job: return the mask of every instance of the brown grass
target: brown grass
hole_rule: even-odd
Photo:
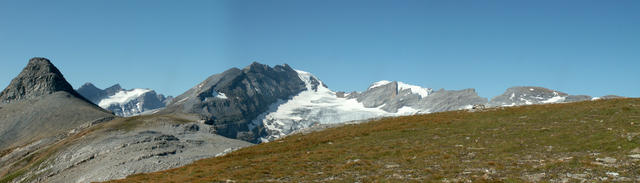
[[[133,175],[113,182],[214,182],[221,181],[256,182],[371,182],[383,181],[402,182],[443,181],[515,182],[532,181],[527,175],[546,173],[542,180],[559,180],[566,177],[567,173],[585,173],[587,179],[608,178],[612,180],[605,172],[617,172],[622,177],[636,179],[640,174],[640,168],[637,161],[627,156],[631,150],[640,146],[640,136],[629,138],[629,134],[640,132],[640,99],[613,99],[574,103],[527,106],[489,109],[484,112],[457,111],[383,119],[362,124],[344,126],[304,135],[300,134],[289,136],[283,139],[242,149],[222,157],[201,160],[186,166],[159,172]],[[595,159],[612,156],[618,161],[613,164],[601,163]]]

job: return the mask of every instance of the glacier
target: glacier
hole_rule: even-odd
[[[271,105],[269,110],[255,118],[251,127],[254,127],[263,124],[269,136],[261,138],[261,142],[268,142],[279,138],[298,130],[306,128],[318,124],[332,124],[380,117],[391,116],[410,115],[419,113],[420,111],[407,106],[400,108],[395,114],[381,109],[382,106],[374,108],[368,108],[354,98],[350,99],[337,97],[335,92],[326,87],[323,82],[310,73],[300,70],[296,70],[300,79],[305,83],[307,90],[301,92],[297,95],[286,101],[280,101]],[[404,85],[408,89],[416,90],[414,85]],[[382,81],[378,83],[382,85],[390,83]],[[374,88],[376,84],[369,88]],[[423,92],[421,89],[416,91]]]
[[[141,96],[146,93],[152,91],[149,89],[134,89],[130,91],[120,91],[118,92],[114,95],[100,101],[98,105],[103,108],[107,108],[112,105],[117,104],[121,104],[126,103],[132,100]]]

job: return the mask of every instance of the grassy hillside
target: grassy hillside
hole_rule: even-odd
[[[492,109],[481,112],[456,111],[414,116],[391,118],[355,125],[348,125],[303,135],[292,135],[280,140],[245,148],[221,157],[201,160],[187,166],[160,172],[133,175],[124,180],[113,182],[206,182],[217,181],[260,182],[351,182],[389,181],[394,182],[448,181],[455,182],[469,180],[474,181],[501,182],[576,181],[583,179],[605,181],[640,181],[640,117],[640,99],[613,99],[563,104],[539,105]]]

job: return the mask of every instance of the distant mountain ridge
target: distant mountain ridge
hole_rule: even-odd
[[[232,68],[222,73],[213,75],[180,96],[162,112],[167,113],[177,112],[199,114],[205,123],[214,125],[217,133],[227,137],[241,139],[256,143],[270,141],[304,128],[319,124],[339,123],[388,116],[395,116],[438,112],[465,109],[471,109],[475,106],[483,106],[494,107],[580,101],[598,99],[583,95],[571,95],[561,92],[540,87],[511,87],[503,94],[489,100],[479,96],[474,89],[452,90],[434,90],[397,81],[379,81],[372,84],[364,92],[335,92],[329,89],[326,84],[312,74],[304,71],[296,70],[285,64],[272,67],[255,62],[243,69]]]
[[[342,92],[333,92],[318,78],[307,72],[296,70],[285,64],[272,67],[255,62],[243,69],[232,68],[222,73],[213,75],[178,97],[160,113],[189,113],[201,115],[205,123],[214,125],[217,133],[227,137],[241,139],[256,143],[268,141],[314,124],[323,123],[337,123],[355,120],[361,120],[375,117],[405,115],[461,109],[476,104],[485,104],[487,100],[478,96],[473,89],[454,91],[441,90],[434,92],[430,89],[394,81],[382,81],[372,85],[367,91],[360,93],[356,92],[346,95]]]
[[[136,89],[126,90],[117,84],[102,90],[89,82],[77,89],[77,93],[95,104],[120,116],[132,116],[150,112],[198,114],[204,123],[214,126],[216,133],[231,138],[240,139],[255,143],[269,141],[315,124],[336,123],[380,117],[439,112],[452,110],[469,109],[476,105],[495,106],[509,106],[580,101],[596,99],[585,95],[571,95],[561,92],[540,87],[527,86],[510,88],[504,93],[489,100],[479,96],[474,89],[452,90],[435,90],[398,81],[390,81],[384,80],[373,83],[365,91],[348,93],[342,92],[335,92],[329,89],[326,84],[312,74],[304,71],[296,70],[285,64],[272,67],[255,62],[243,69],[233,68],[219,74],[214,74],[199,84],[172,100],[149,89]],[[7,89],[9,94],[21,93],[15,89]],[[10,101],[21,96],[17,95],[3,100]],[[51,71],[60,73],[57,69]],[[65,89],[69,90],[69,84]]]
[[[156,110],[164,107],[173,99],[171,96],[167,97],[161,94],[157,94],[154,90],[137,88],[136,89],[126,90],[122,88],[119,84],[116,84],[103,90],[98,88],[91,83],[86,83],[77,89],[78,93],[97,105],[103,108],[114,112],[116,115],[125,117],[138,115],[150,111]]]

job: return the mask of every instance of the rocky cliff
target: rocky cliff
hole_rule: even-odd
[[[234,68],[228,70],[220,74],[216,74],[211,76],[201,83],[175,98],[173,102],[160,113],[188,113],[199,114],[206,124],[213,125],[217,134],[227,137],[246,140],[252,142],[257,142],[259,136],[264,132],[261,127],[255,128],[250,128],[251,121],[268,109],[270,105],[280,100],[286,100],[296,94],[306,89],[305,83],[298,78],[297,72],[288,65],[280,65],[272,67],[254,62],[250,65],[242,69]]]

